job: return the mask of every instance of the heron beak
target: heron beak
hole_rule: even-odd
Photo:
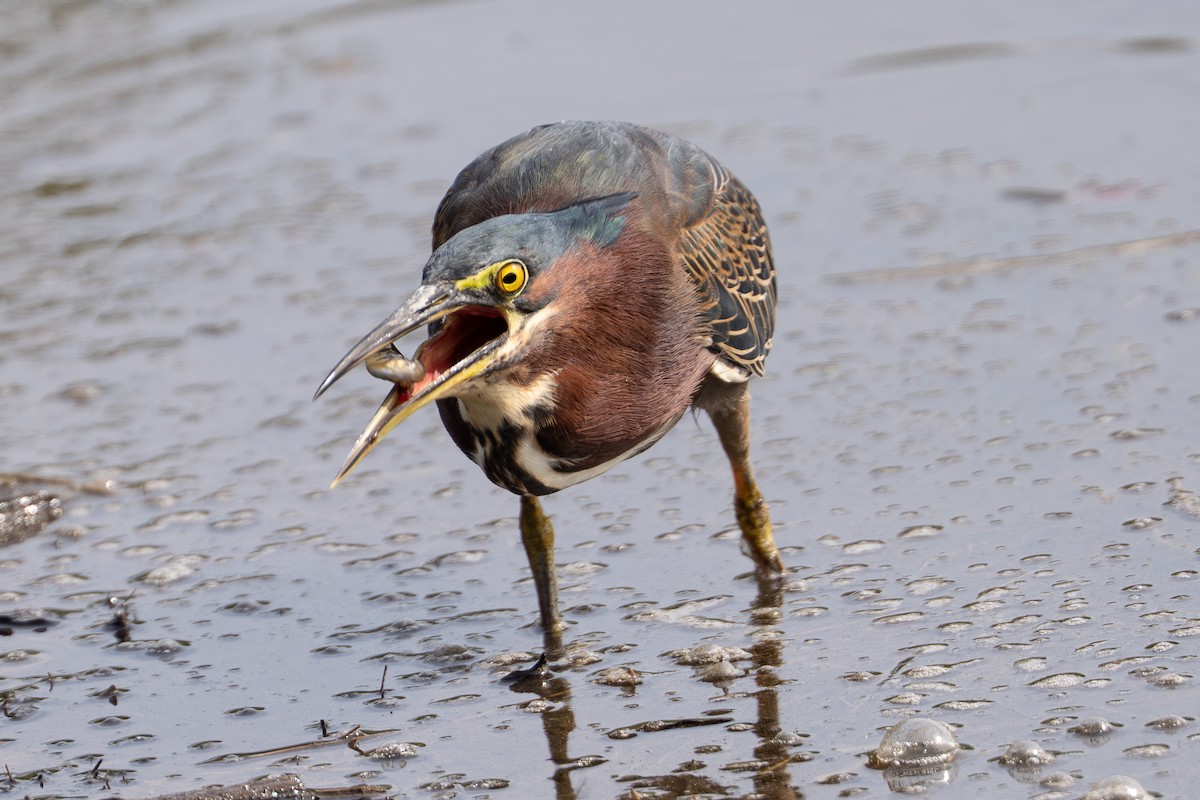
[[[395,384],[356,441],[330,487],[335,487],[389,432],[420,408],[435,400],[453,396],[473,379],[485,372],[495,360],[497,350],[507,337],[507,321],[498,309],[471,304],[452,284],[438,283],[420,286],[401,306],[350,349],[330,372],[313,396],[315,400],[335,382],[370,356],[410,332],[445,317],[442,327],[418,348],[413,357],[425,367],[425,376],[411,386]]]

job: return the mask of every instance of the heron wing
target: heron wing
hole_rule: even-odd
[[[764,362],[772,344],[777,293],[774,267],[766,225],[759,205],[749,190],[720,164],[709,159],[712,190],[707,211],[683,231],[680,248],[683,266],[703,298],[703,317],[711,328],[712,346],[723,359],[744,370],[759,375],[763,374]]]

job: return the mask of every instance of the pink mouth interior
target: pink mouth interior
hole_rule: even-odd
[[[507,323],[497,310],[486,306],[469,306],[458,310],[447,316],[440,330],[418,348],[414,356],[425,368],[425,376],[413,385],[406,387],[397,386],[395,401],[397,406],[409,400],[422,392],[448,370],[486,344],[507,332]]]

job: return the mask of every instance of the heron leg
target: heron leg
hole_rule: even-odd
[[[768,506],[758,486],[749,460],[750,438],[750,396],[748,391],[742,391],[733,402],[710,408],[710,413],[732,470],[735,489],[735,507],[738,524],[752,556],[760,569],[776,574],[783,574],[784,568],[773,535]]]
[[[522,495],[521,500],[520,527],[522,539],[534,580],[543,628],[547,635],[559,633],[566,627],[559,614],[557,598],[557,583],[554,560],[554,534],[552,525],[536,497]]]

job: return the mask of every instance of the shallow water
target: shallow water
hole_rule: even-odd
[[[777,2],[733,18],[726,3],[607,4],[601,16],[546,2],[71,2],[0,6],[0,469],[29,474],[0,484],[0,501],[47,490],[62,507],[0,549],[0,792],[16,796],[140,798],[292,771],[308,786],[387,785],[397,797],[885,796],[896,784],[866,763],[888,726],[916,714],[948,723],[965,749],[927,785],[949,797],[1078,797],[1107,776],[1126,773],[1165,799],[1192,796],[1200,738],[1198,554],[1200,277],[1194,134],[1200,124],[1200,12],[1190,4],[1012,3],[988,10],[928,1],[896,18],[889,3],[868,4],[876,13]],[[756,585],[733,530],[729,477],[707,419],[688,420],[641,458],[551,499],[570,651],[545,682],[500,679],[541,652],[533,591],[515,528],[518,505],[455,450],[431,410],[403,424],[336,492],[324,489],[384,391],[361,370],[314,404],[308,400],[329,366],[417,283],[434,207],[456,171],[479,151],[528,126],[559,118],[629,118],[688,136],[714,153],[752,186],[767,212],[780,271],[780,324],[766,379],[755,388],[755,460],[791,573],[782,593]],[[1049,767],[1001,763],[1011,744],[1030,740],[1056,757]],[[700,645],[735,648],[708,664],[686,655]],[[245,756],[318,739],[325,747]]]

